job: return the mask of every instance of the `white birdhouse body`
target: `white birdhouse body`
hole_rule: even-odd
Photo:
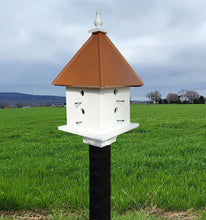
[[[116,136],[132,129],[138,127],[139,123],[130,123],[130,91],[129,87],[99,88],[88,88],[66,87],[66,105],[67,125],[59,126],[59,130],[65,131],[83,136],[83,141],[85,143],[100,147],[103,147],[112,143],[116,140]]]
[[[67,114],[67,126],[71,128],[82,130],[86,130],[92,132],[104,133],[110,130],[117,129],[130,123],[130,111],[129,106],[130,102],[129,87],[115,88],[99,88],[95,89],[89,88],[75,88],[67,87],[66,92]]]

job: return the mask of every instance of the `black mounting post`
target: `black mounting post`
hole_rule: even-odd
[[[89,146],[89,164],[90,176],[89,195],[90,193],[89,202],[89,219],[92,220],[110,220],[111,218],[111,145],[106,146],[102,148],[90,145]]]

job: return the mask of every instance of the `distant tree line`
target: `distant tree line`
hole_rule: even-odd
[[[6,102],[0,102],[0,109],[3,109],[9,107],[16,108],[31,107],[41,107],[48,106],[52,106],[54,105],[50,102],[49,101],[45,102],[39,102],[39,104],[26,103],[20,102],[19,102],[14,105],[7,104]],[[62,105],[61,104],[57,106],[59,106],[64,106],[66,103],[62,104]]]
[[[177,93],[169,93],[165,99],[160,98],[162,97],[159,91],[155,90],[147,93],[146,96],[149,100],[150,103],[155,104],[153,103],[160,104],[174,104],[172,103],[181,104],[205,104],[206,100],[206,98],[194,91],[188,90],[182,90]]]

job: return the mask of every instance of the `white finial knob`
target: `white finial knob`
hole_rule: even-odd
[[[96,20],[95,18],[94,23],[96,27],[94,29],[90,30],[89,29],[89,33],[95,33],[99,32],[107,34],[106,33],[108,32],[101,27],[103,23],[102,19],[100,17],[100,11],[97,10],[96,13]]]
[[[103,22],[100,17],[100,11],[96,11],[96,18],[94,22],[94,23],[97,28],[100,28],[102,26]]]

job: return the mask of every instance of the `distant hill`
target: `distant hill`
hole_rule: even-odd
[[[56,105],[63,104],[66,102],[66,98],[65,97],[57,96],[52,96],[38,95],[34,95],[19,93],[8,93],[0,92],[0,103],[5,103],[11,105],[15,105],[19,103],[21,103],[25,106],[33,106],[37,105],[37,106],[41,105],[52,104]]]

